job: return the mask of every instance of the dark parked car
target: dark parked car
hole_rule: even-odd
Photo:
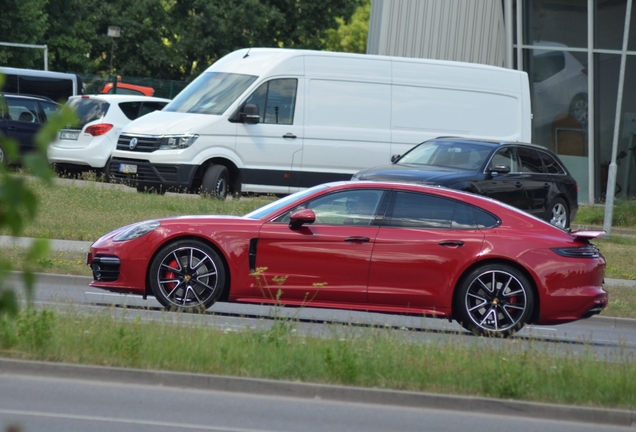
[[[393,156],[391,165],[379,166],[358,172],[353,176],[353,180],[394,181],[443,186],[487,196],[509,204],[547,221],[560,228],[567,229],[575,218],[578,208],[578,184],[555,154],[543,147],[531,144],[512,142],[501,142],[455,138],[439,138],[421,143],[401,156]]]
[[[60,109],[61,105],[46,97],[11,94],[5,93],[0,99],[0,134],[16,141],[19,146],[19,152],[22,156],[35,148],[34,137],[49,117]],[[15,163],[18,161],[9,161],[5,150],[0,142],[0,163],[4,164]]]

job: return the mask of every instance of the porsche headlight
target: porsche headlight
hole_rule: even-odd
[[[175,149],[181,149],[186,148],[190,146],[198,139],[199,135],[186,134],[188,135],[179,135],[167,136],[163,137],[161,141],[160,150]]]
[[[131,240],[140,237],[153,231],[158,228],[162,224],[156,220],[152,220],[150,221],[146,221],[135,224],[113,237],[113,241],[118,242]]]

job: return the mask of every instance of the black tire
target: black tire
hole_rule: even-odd
[[[0,165],[4,166],[8,166],[8,156],[6,152],[2,146],[0,144]]]
[[[551,201],[547,208],[545,219],[548,223],[564,230],[570,227],[570,213],[569,208],[567,204],[564,199],[558,197]]]
[[[149,274],[149,280],[152,291],[157,300],[165,307],[170,310],[194,312],[203,311],[213,305],[222,292],[225,285],[225,268],[222,260],[212,248],[197,240],[182,240],[171,243],[162,248],[152,261]]]
[[[225,166],[221,165],[212,165],[207,168],[202,180],[201,193],[202,195],[223,200],[227,197],[229,186],[229,172]]]
[[[506,264],[489,264],[475,269],[465,276],[461,282],[456,300],[457,316],[460,324],[466,329],[477,335],[507,337],[519,330],[528,322],[532,314],[534,306],[534,295],[531,285],[525,276],[514,268]]]

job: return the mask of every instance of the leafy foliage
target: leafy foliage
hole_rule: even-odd
[[[17,176],[12,174],[5,165],[0,164],[0,229],[8,229],[11,235],[20,236],[23,232],[26,225],[36,217],[38,202],[35,194],[27,182],[24,176]],[[38,178],[45,183],[50,184],[52,175],[46,156],[47,144],[52,141],[58,130],[68,123],[76,122],[75,115],[67,108],[63,108],[60,112],[51,118],[39,132],[35,139],[37,150],[18,159],[17,143],[0,135],[0,145],[6,149],[12,160],[18,160],[27,172]],[[18,309],[17,297],[15,291],[8,286],[6,281],[11,270],[11,266],[7,258],[3,257],[0,260],[0,316],[7,314],[15,314]],[[44,240],[39,240],[34,242],[25,259],[27,263],[36,261],[48,252],[48,242]],[[34,279],[33,273],[27,264],[24,273],[24,282],[26,289],[26,300],[30,301]],[[0,89],[4,82],[4,77],[0,75]]]
[[[114,74],[162,79],[191,80],[219,58],[237,49],[248,47],[276,47],[318,49],[324,48],[329,32],[348,22],[358,6],[365,0],[245,0],[238,2],[234,0],[138,0],[134,2],[115,0],[107,2],[92,0],[7,0],[0,17],[0,41],[49,45],[49,69],[77,73],[110,73],[111,53]],[[0,46],[0,64],[41,69],[42,53],[35,50]],[[121,27],[121,36],[117,38],[107,36],[108,26]],[[365,27],[362,21],[357,27]]]

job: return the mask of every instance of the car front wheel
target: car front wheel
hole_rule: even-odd
[[[478,335],[507,337],[522,328],[530,319],[534,305],[534,295],[530,284],[526,277],[513,267],[505,264],[490,264],[478,268],[469,273],[463,280],[459,288],[456,305],[459,322],[466,329]]]
[[[149,275],[151,288],[157,300],[165,307],[170,310],[193,311],[202,311],[210,307],[218,298],[225,285],[225,270],[223,262],[217,253],[209,246],[199,241],[193,240],[182,240],[170,244],[161,249],[152,262]]]

